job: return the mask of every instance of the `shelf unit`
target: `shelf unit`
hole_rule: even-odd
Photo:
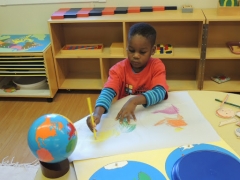
[[[240,92],[240,73],[239,69],[240,65],[240,55],[233,54],[226,45],[227,42],[232,41],[240,41],[240,16],[217,16],[217,9],[203,9],[203,12],[206,18],[206,23],[208,26],[208,33],[206,53],[206,58],[203,63],[203,70],[202,77],[203,81],[202,90],[220,91],[227,92]],[[231,80],[222,84],[218,84],[211,80],[210,77],[216,75],[220,75],[222,74],[228,76],[232,79]]]
[[[53,59],[51,46],[49,46],[42,52],[18,52],[0,53],[0,97],[28,97],[43,98],[47,98],[51,102],[58,89],[57,84],[54,64]],[[16,77],[21,77],[24,76],[45,76],[47,80],[47,85],[39,89],[21,89],[11,93],[8,93],[3,90],[2,87],[12,81]]]
[[[96,16],[58,20],[48,20],[50,34],[53,50],[54,61],[56,69],[57,80],[59,89],[102,89],[107,79],[109,69],[117,62],[126,58],[126,52],[119,54],[110,54],[110,47],[113,42],[123,42],[123,49],[127,48],[127,34],[131,25],[138,22],[145,22],[153,25],[157,32],[157,39],[156,43],[161,44],[171,44],[173,47],[173,55],[155,55],[153,56],[159,58],[165,63],[167,74],[167,81],[171,91],[178,90],[196,90],[200,88],[201,82],[201,58],[203,31],[203,25],[205,22],[205,18],[201,10],[195,9],[193,13],[183,13],[179,10],[139,13]],[[75,53],[77,54],[61,54],[61,48],[67,44],[103,44],[104,48],[102,53],[98,54],[91,53],[87,54]]]

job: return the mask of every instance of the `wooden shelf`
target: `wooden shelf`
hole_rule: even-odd
[[[217,15],[217,9],[203,9],[203,12],[206,17],[206,22],[207,24],[212,21],[240,21],[240,16],[221,16]]]
[[[163,21],[200,21],[204,22],[205,20],[204,16],[201,9],[194,9],[194,13],[184,13],[183,14],[181,10],[159,11],[144,13],[140,13],[122,14],[108,15],[110,16],[104,15],[106,16],[93,16],[77,18],[65,19],[59,20],[55,20],[49,19],[48,22],[51,23],[74,23],[89,22],[93,23],[104,22],[137,22],[156,21],[156,22]]]
[[[177,91],[192,90],[198,90],[196,80],[167,80],[167,82],[169,86],[169,91]]]
[[[11,93],[7,93],[0,89],[0,96],[3,97],[29,97],[34,98],[32,97],[39,98],[49,98],[51,96],[50,92],[48,88],[44,89],[32,90],[18,90],[15,92]]]
[[[211,91],[215,91],[230,92],[240,92],[240,80],[231,80],[227,82],[225,82],[221,84],[219,84],[211,80],[204,80],[203,89],[204,90],[209,91],[207,90]]]
[[[138,22],[145,22],[150,24],[156,29],[157,33],[156,44],[171,44],[173,47],[173,55],[162,55],[156,54],[152,57],[163,59],[166,64],[167,78],[170,85],[170,90],[194,90],[199,89],[201,69],[199,68],[200,64],[202,42],[203,26],[205,22],[205,17],[201,10],[195,9],[193,13],[183,13],[179,10],[155,12],[132,14],[120,14],[109,16],[100,16],[96,17],[92,16],[84,18],[75,18],[59,20],[48,20],[50,34],[52,42],[54,59],[58,84],[59,89],[102,89],[107,79],[109,70],[115,63],[120,61],[127,57],[126,49],[128,44],[127,39],[127,35],[129,30],[132,25]],[[103,44],[103,53],[95,53],[88,51],[91,53],[62,54],[61,49],[68,44]],[[110,54],[110,45],[115,42],[119,42],[123,43],[123,54]],[[182,79],[179,81],[177,74],[181,75]],[[93,74],[94,77],[90,77],[89,74]]]
[[[159,58],[162,59],[177,59],[175,58],[180,59],[200,59],[200,50],[197,48],[190,48],[192,47],[188,48],[174,47],[173,48],[173,55],[154,55],[153,57]]]
[[[230,51],[229,48],[225,47],[216,47],[214,48],[207,48],[206,59],[234,59],[238,60],[240,59],[240,55],[235,54]]]
[[[0,89],[0,93],[0,97],[26,97],[53,98],[58,90],[55,72],[54,62],[53,59],[51,46],[49,46],[42,52],[24,52],[18,53],[14,52],[4,53],[0,52],[0,88],[4,85],[8,84],[14,77],[31,76],[43,76],[47,78],[48,84],[44,87],[40,89],[34,90],[36,89],[21,89],[11,93],[7,93],[2,89]]]
[[[3,89],[0,89],[0,97],[33,97],[48,98],[52,95],[50,93],[49,86],[47,85],[45,86],[40,89],[34,90],[36,89],[28,89],[30,90],[25,89],[21,89],[14,92],[10,93],[5,92]],[[0,87],[1,87],[11,81],[13,77],[4,77],[0,82]]]
[[[59,52],[56,54],[56,58],[60,59],[73,58],[124,58],[124,54],[111,54],[110,52],[110,48],[103,48],[103,52],[101,53],[93,53],[89,52],[89,54],[83,54],[79,53],[71,54],[61,54],[61,52]]]
[[[69,73],[62,82],[59,87],[59,89],[84,89],[97,90],[101,90],[103,86],[103,85],[100,75],[98,79],[98,74],[94,73],[92,73],[84,74],[80,72],[78,73]]]
[[[203,64],[203,80],[202,89],[212,91],[235,92],[240,92],[240,73],[239,69],[240,65],[240,55],[233,54],[226,45],[227,42],[232,41],[239,41],[240,23],[240,16],[222,16],[217,15],[217,9],[204,9],[203,12],[206,18],[206,22],[208,25],[208,32],[206,54],[206,58]],[[215,76],[217,75],[224,75],[230,77],[231,79],[230,81],[220,84],[215,82],[210,79],[211,76]]]
[[[188,48],[174,47],[174,51],[173,55],[162,55],[156,54],[152,57],[158,58],[173,59],[171,58],[188,59],[199,59],[200,57],[200,50],[197,48]],[[94,54],[95,53],[91,53],[84,55],[80,53],[72,54],[65,54],[57,53],[56,58],[60,59],[73,58],[125,58],[125,55],[123,54],[111,54],[110,52],[110,48],[104,48],[102,53],[98,53]]]

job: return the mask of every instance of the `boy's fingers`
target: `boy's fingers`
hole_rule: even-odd
[[[136,117],[134,113],[132,113],[132,117],[134,120],[135,122],[137,120]]]
[[[120,117],[119,121],[121,125],[123,123],[123,119],[125,118],[121,117]]]
[[[117,120],[121,119],[121,112],[119,112],[116,117],[116,121]]]
[[[120,120],[122,117],[122,116],[121,112],[119,112],[116,117],[116,120]]]
[[[88,117],[86,121],[88,126],[90,126],[89,119]]]
[[[130,116],[127,116],[127,120],[128,124],[130,124],[130,120],[131,120]]]
[[[86,123],[87,121],[87,125],[92,132],[93,132],[93,128],[97,127],[96,126],[95,122],[92,126],[92,123],[91,118],[88,117]]]

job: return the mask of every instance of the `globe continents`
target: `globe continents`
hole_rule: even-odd
[[[57,114],[47,114],[40,117],[36,120],[34,122],[31,126],[28,132],[28,145],[32,152],[40,161],[48,163],[56,163],[64,160],[68,158],[68,156],[72,153],[75,148],[77,141],[77,132],[72,122],[67,118],[61,115]]]

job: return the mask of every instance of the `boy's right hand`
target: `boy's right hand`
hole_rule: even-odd
[[[103,107],[99,106],[97,107],[96,107],[94,112],[93,114],[94,124],[92,124],[91,116],[88,117],[86,121],[89,128],[93,133],[94,128],[95,129],[95,131],[97,131],[95,128],[96,128],[96,125],[100,123],[101,118],[102,114],[106,111],[105,110]]]
[[[87,119],[87,124],[90,130],[93,132],[93,129],[95,129],[95,131],[98,131],[94,128],[96,128],[96,125],[100,123],[100,121],[101,117],[93,115],[94,120],[94,124],[92,124],[91,116],[90,115]]]

